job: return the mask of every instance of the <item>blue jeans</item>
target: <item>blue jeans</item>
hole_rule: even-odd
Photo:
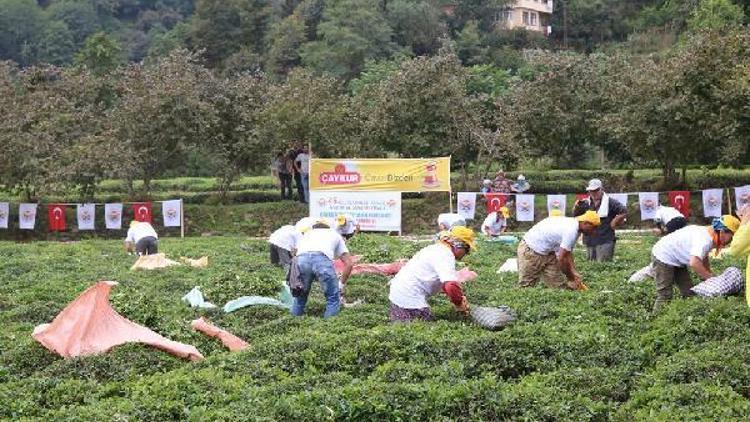
[[[303,187],[304,197],[304,202],[309,202],[309,173],[302,173],[301,175],[301,179]]]
[[[295,316],[299,316],[303,315],[313,280],[316,279],[320,281],[323,292],[326,298],[326,309],[324,314],[324,318],[332,317],[338,314],[340,309],[340,305],[339,282],[332,261],[325,255],[321,253],[303,253],[297,257],[300,274],[305,290],[301,296],[294,298],[294,302],[290,313]]]

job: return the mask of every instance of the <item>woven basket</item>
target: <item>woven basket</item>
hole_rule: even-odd
[[[475,323],[484,328],[491,330],[497,330],[503,328],[513,322],[516,318],[515,312],[507,306],[493,307],[485,307],[478,306],[470,308],[470,312],[471,316]]]

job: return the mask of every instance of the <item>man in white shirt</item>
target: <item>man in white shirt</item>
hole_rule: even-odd
[[[424,248],[408,261],[390,282],[389,298],[390,302],[390,321],[395,322],[406,322],[416,320],[433,320],[432,314],[427,301],[428,297],[442,291],[447,295],[455,307],[457,311],[467,314],[469,305],[458,282],[458,276],[455,269],[455,262],[476,248],[473,230],[463,226],[454,226],[450,231],[441,233],[440,239],[434,244]]]
[[[720,218],[715,219],[710,227],[691,225],[667,235],[658,241],[652,249],[652,262],[656,284],[657,296],[653,308],[653,312],[658,312],[664,304],[670,301],[673,296],[673,289],[676,284],[682,297],[695,295],[688,268],[692,269],[703,281],[712,277],[708,256],[710,250],[715,247],[719,249],[730,244],[734,234],[740,226],[740,222],[735,216],[725,215]]]
[[[519,283],[520,287],[530,287],[536,285],[542,277],[546,285],[553,288],[569,288],[579,290],[587,289],[579,273],[575,269],[572,252],[580,233],[591,234],[602,222],[597,212],[589,210],[577,217],[549,217],[534,225],[524,236],[518,247],[517,252]],[[567,276],[568,283],[564,282]]]
[[[295,157],[294,165],[298,172],[300,173],[303,186],[304,196],[304,201],[306,204],[309,200],[309,163],[310,157],[309,152],[307,147],[305,146],[299,154]]]
[[[465,218],[456,213],[441,213],[438,217],[438,226],[440,231],[446,231],[450,229],[455,226],[466,226]]]
[[[359,225],[356,224],[354,217],[348,214],[340,214],[335,218],[336,224],[335,230],[345,239],[348,240],[355,234],[359,231]]]
[[[127,233],[125,241],[125,247],[126,251],[131,252],[135,251],[139,255],[149,255],[158,253],[158,236],[150,223],[133,220]]]
[[[654,221],[660,234],[663,235],[669,234],[682,228],[687,226],[687,220],[683,214],[678,210],[672,207],[664,206],[659,206],[655,212]]]
[[[312,283],[314,279],[319,280],[326,299],[326,309],[323,318],[327,318],[337,315],[340,309],[340,300],[339,281],[334,266],[333,261],[339,257],[345,264],[341,279],[342,284],[346,284],[352,269],[353,263],[343,238],[336,231],[331,229],[327,221],[320,220],[298,240],[297,254],[292,265],[296,265],[302,287],[301,291],[291,291],[295,299],[290,313],[295,316],[303,315]]]
[[[270,249],[270,260],[273,265],[278,265],[287,268],[291,263],[292,258],[295,254],[298,242],[301,237],[301,232],[291,225],[284,225],[272,233],[268,240]]]
[[[510,215],[509,211],[507,207],[501,207],[499,210],[488,214],[482,225],[482,232],[485,236],[492,237],[497,237],[502,235],[507,229],[507,219]]]

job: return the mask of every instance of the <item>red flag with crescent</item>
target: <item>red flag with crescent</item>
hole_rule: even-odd
[[[133,215],[135,220],[141,222],[145,222],[152,223],[152,206],[151,202],[144,202],[142,203],[133,203],[132,206]]]
[[[66,231],[66,206],[63,204],[48,204],[48,222],[49,231],[53,232],[56,231]]]
[[[668,195],[670,204],[687,218],[690,214],[690,198],[691,196],[689,191],[670,191]]]
[[[503,193],[485,193],[484,196],[486,201],[487,211],[488,214],[492,212],[498,211],[501,207],[505,206],[508,200],[508,195]]]

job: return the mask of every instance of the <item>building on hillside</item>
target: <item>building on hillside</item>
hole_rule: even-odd
[[[507,29],[522,28],[531,31],[540,32],[547,36],[551,34],[552,29],[550,24],[553,10],[553,0],[516,0],[514,4],[506,9],[498,13],[496,23]]]

